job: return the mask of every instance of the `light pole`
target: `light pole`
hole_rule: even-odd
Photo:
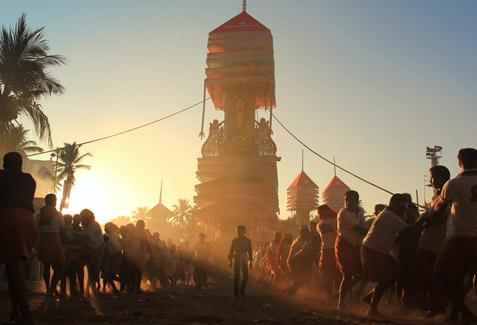
[[[56,153],[51,153],[51,158],[56,157],[56,162],[54,168],[55,173],[54,177],[54,181],[53,190],[55,195],[56,193],[57,173],[58,159],[59,153],[59,149],[57,146]]]

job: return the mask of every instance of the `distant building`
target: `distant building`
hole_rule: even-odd
[[[160,202],[158,204],[149,210],[146,214],[147,218],[146,219],[146,224],[147,228],[153,232],[157,232],[161,233],[165,230],[170,228],[167,221],[175,215],[170,210]]]
[[[323,192],[322,203],[327,204],[330,208],[336,212],[339,212],[344,206],[344,195],[350,188],[342,181],[336,176],[334,176],[331,181],[328,185]]]

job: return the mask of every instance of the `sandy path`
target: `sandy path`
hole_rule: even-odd
[[[426,324],[442,324],[444,320],[424,321],[422,312],[404,313],[399,310],[383,307],[382,312],[391,318],[384,322],[364,318],[365,305],[351,309],[352,314],[339,315],[333,309],[335,302],[313,298],[304,298],[303,294],[293,302],[287,301],[286,296],[279,293],[273,296],[257,288],[253,281],[250,284],[247,297],[243,299],[236,299],[232,297],[231,279],[212,282],[208,289],[197,291],[194,287],[178,286],[169,290],[161,289],[156,292],[147,292],[143,294],[122,294],[118,296],[96,292],[93,296],[71,299],[45,298],[42,282],[28,282],[31,291],[29,295],[35,319],[38,324],[107,324],[252,324],[256,323],[273,324]],[[0,282],[0,320],[6,320],[9,314],[10,303],[6,283]]]

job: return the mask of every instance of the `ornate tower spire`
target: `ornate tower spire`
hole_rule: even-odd
[[[243,12],[246,12],[246,7],[247,5],[246,0],[243,0]]]

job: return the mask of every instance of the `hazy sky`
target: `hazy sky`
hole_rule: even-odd
[[[419,192],[419,203],[423,202],[424,180],[431,163],[425,157],[425,146],[441,145],[444,149],[441,164],[448,166],[453,177],[459,172],[456,157],[459,147],[477,147],[477,1],[416,1],[340,0],[318,1],[250,0],[246,11],[271,30],[274,40],[277,108],[274,114],[293,132],[314,150],[357,174],[394,192]],[[66,93],[41,102],[52,126],[54,144],[59,146],[66,142],[81,142],[111,134],[160,118],[200,101],[202,95],[208,33],[241,12],[242,0],[114,1],[34,1],[5,1],[1,3],[0,22],[5,26],[14,25],[22,13],[26,13],[28,25],[33,28],[46,27],[45,34],[51,46],[51,53],[64,55],[68,61],[66,65],[52,71],[66,88]],[[190,111],[136,132],[82,147],[82,151],[95,155],[84,162],[93,166],[92,171],[77,172],[77,183],[72,192],[70,213],[91,207],[101,221],[120,215],[127,215],[138,206],[152,207],[159,199],[160,181],[164,182],[163,203],[169,207],[180,198],[193,199],[197,161],[203,141],[197,137],[200,130],[201,110],[200,106]],[[281,160],[278,164],[281,218],[286,218],[286,189],[301,170],[301,146],[273,121],[274,137]],[[338,176],[349,186],[359,192],[367,211],[372,212],[374,204],[388,202],[390,196],[338,170]],[[320,195],[333,176],[334,168],[305,150],[305,171],[320,187]],[[207,103],[206,126],[215,118],[223,120],[223,113],[215,111],[212,104]],[[428,201],[432,193],[429,188],[426,193]]]

